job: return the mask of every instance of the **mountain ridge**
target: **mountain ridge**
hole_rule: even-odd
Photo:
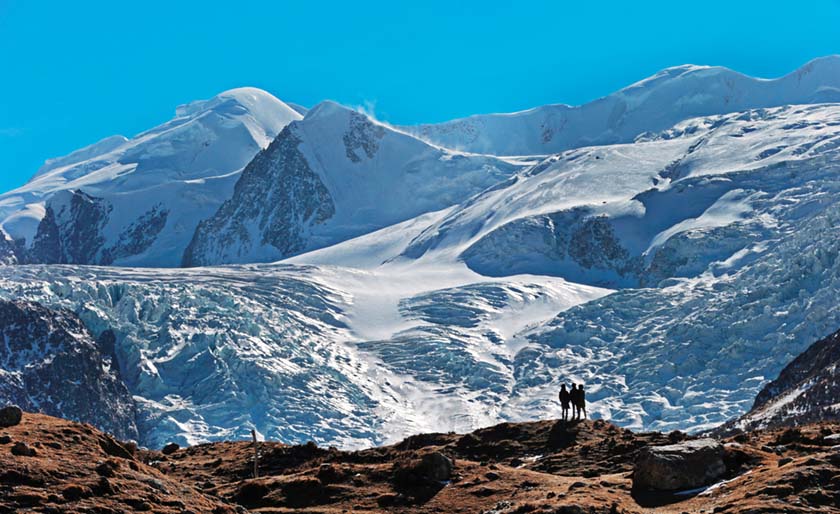
[[[577,147],[631,142],[642,133],[663,130],[687,118],[735,112],[760,107],[773,107],[789,104],[840,102],[840,55],[832,55],[812,60],[794,71],[776,79],[757,79],[723,67],[687,65],[670,67],[611,94],[581,105],[551,104],[513,113],[475,115],[442,123],[407,126],[403,129],[442,146],[460,150],[499,155],[540,155],[556,153]]]

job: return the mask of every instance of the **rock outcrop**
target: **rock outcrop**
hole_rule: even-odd
[[[791,426],[820,421],[840,420],[840,405],[837,400],[840,396],[840,330],[826,337],[817,341],[793,360],[780,372],[778,377],[764,386],[758,394],[750,411],[739,419],[726,423],[715,433],[726,434],[736,430],[750,430]]]
[[[0,265],[11,265],[19,263],[18,250],[14,241],[10,238],[7,233],[0,228]]]
[[[36,303],[17,301],[0,301],[0,341],[5,341],[0,346],[0,404],[15,404],[27,411],[34,411],[90,423],[126,439],[137,439],[134,402],[122,380],[112,348],[108,348],[107,331],[100,340],[95,339],[77,316],[69,311],[48,309]]]

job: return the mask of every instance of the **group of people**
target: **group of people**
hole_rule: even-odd
[[[572,419],[583,419],[587,418],[586,407],[585,392],[583,384],[571,384],[571,390],[567,389],[566,384],[562,384],[559,394],[559,399],[562,409],[562,418],[564,421],[569,419],[569,408],[571,404],[573,410],[572,415]]]

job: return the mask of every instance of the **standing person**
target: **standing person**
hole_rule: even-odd
[[[566,389],[566,384],[562,384],[561,389],[559,393],[559,400],[561,404],[562,412],[562,418],[564,421],[568,420],[569,414],[569,407],[571,400],[571,396],[570,392]]]
[[[577,384],[572,383],[570,394],[570,399],[572,407],[572,419],[578,419],[579,415],[578,406],[579,402],[578,399],[578,394]]]
[[[585,391],[582,383],[578,388],[579,412],[582,413],[583,419],[587,418],[586,406]]]

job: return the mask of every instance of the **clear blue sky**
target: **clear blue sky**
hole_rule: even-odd
[[[211,96],[226,89],[247,85],[264,88],[282,99],[310,106],[325,98],[351,105],[371,105],[379,118],[396,123],[434,122],[476,113],[512,111],[547,103],[579,104],[604,95],[668,66],[686,63],[723,65],[751,75],[775,78],[815,57],[840,52],[840,0],[770,1],[737,0],[614,2],[421,0],[341,1],[135,1],[0,0],[0,192],[24,183],[46,158],[62,155],[112,134],[131,136],[170,118],[178,104]]]

